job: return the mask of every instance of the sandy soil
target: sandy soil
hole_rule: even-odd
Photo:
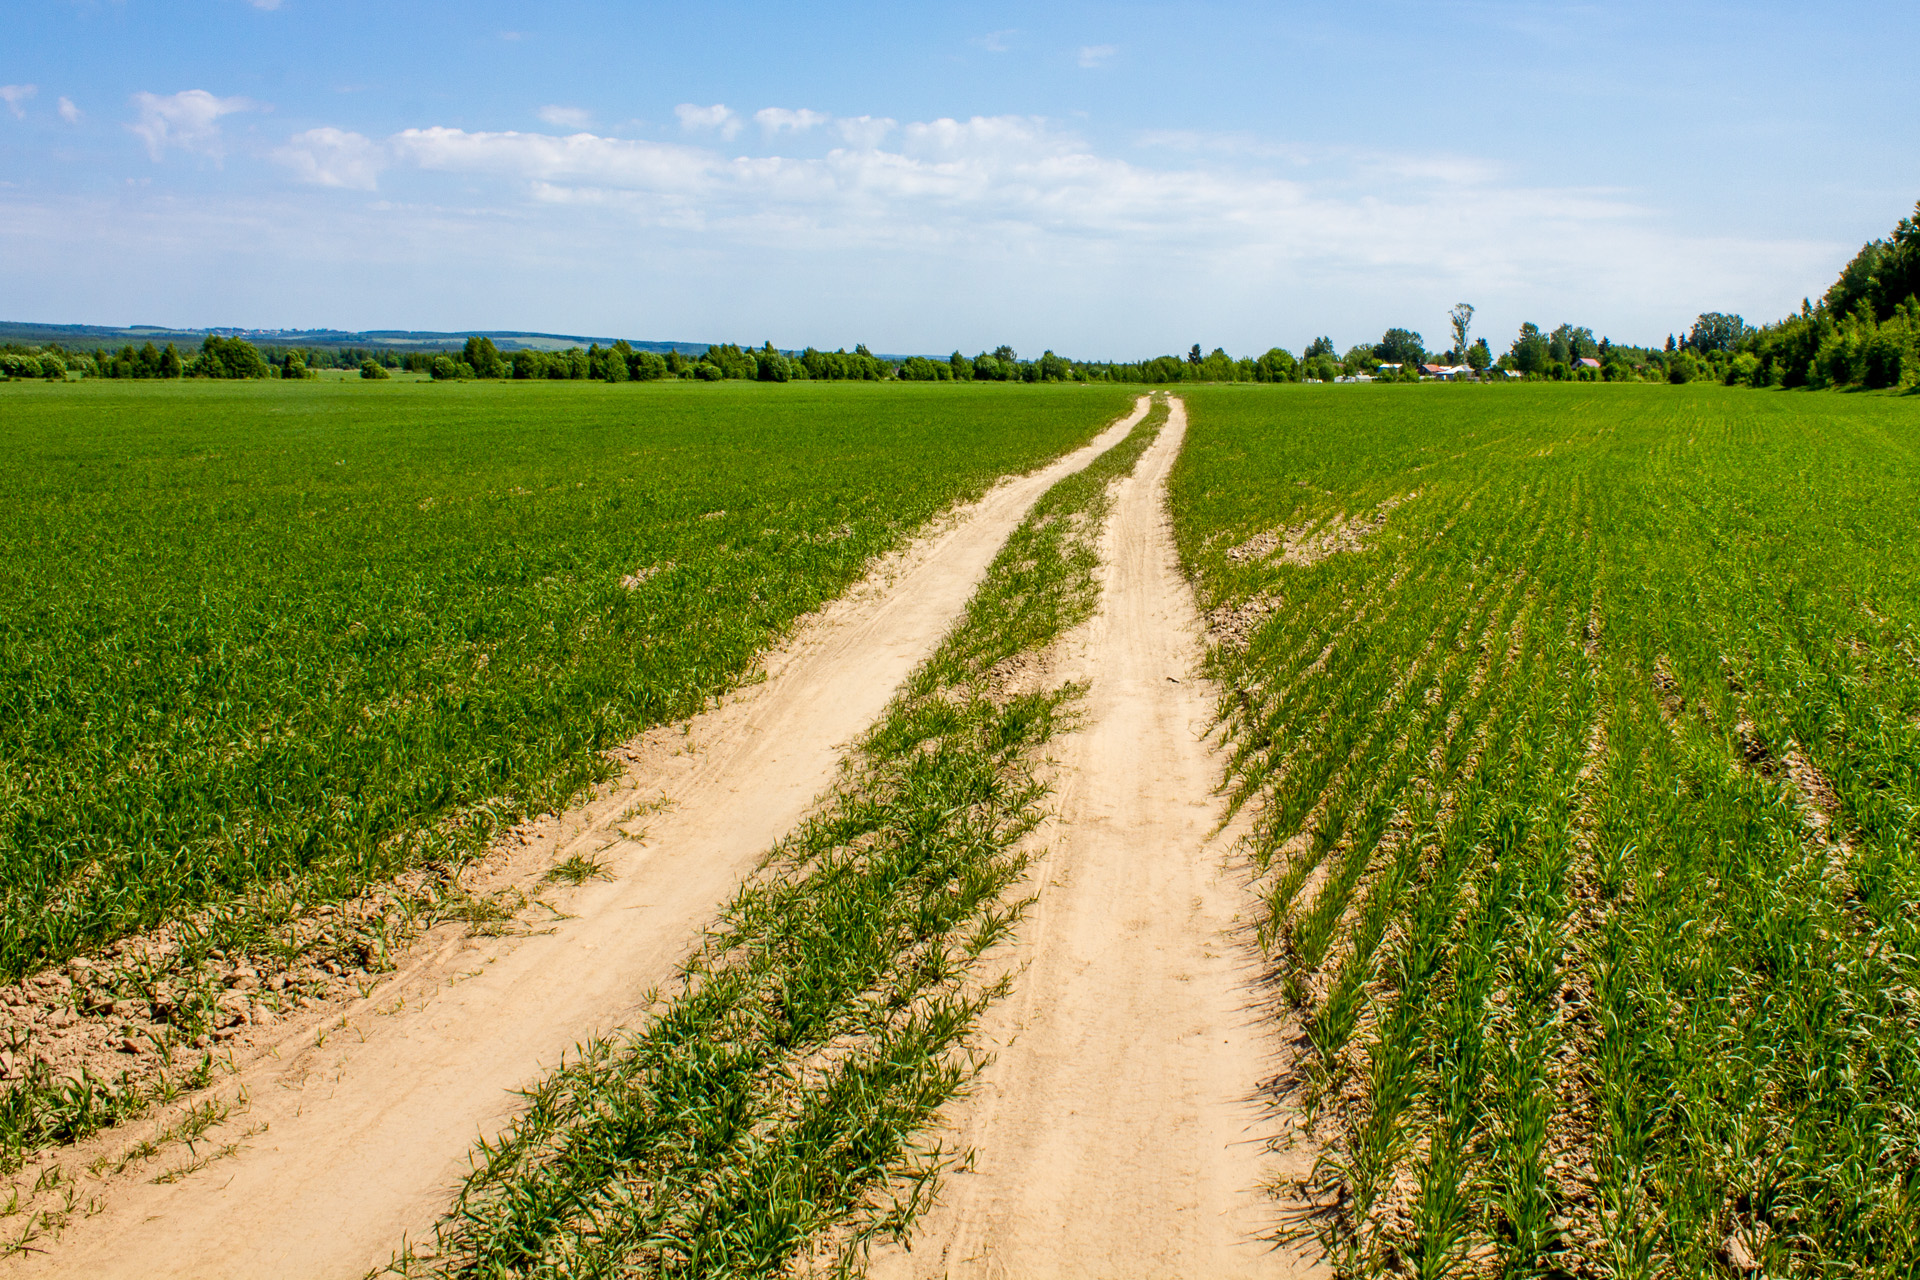
[[[1091,681],[1081,728],[1057,744],[1055,818],[1034,876],[1038,901],[1012,951],[1021,971],[1013,995],[986,1017],[979,1043],[995,1055],[972,1094],[951,1110],[948,1144],[973,1153],[971,1169],[951,1174],[907,1249],[876,1250],[870,1274],[883,1280],[928,1277],[1211,1277],[1311,1275],[1309,1263],[1266,1244],[1279,1217],[1261,1185],[1285,1171],[1267,1143],[1274,1127],[1254,1092],[1276,1073],[1278,1047],[1259,1008],[1258,962],[1240,934],[1255,902],[1230,870],[1207,741],[1213,691],[1198,678],[1201,622],[1177,561],[1165,509],[1165,479],[1183,443],[1185,408],[1175,399],[1169,423],[1119,493],[1105,536],[1103,600],[1099,614],[1060,647],[1059,675]]]
[[[222,1092],[248,1099],[227,1123],[195,1144],[203,1155],[238,1141],[239,1149],[174,1182],[155,1186],[151,1163],[107,1186],[85,1186],[103,1207],[77,1219],[48,1251],[13,1265],[34,1274],[110,1277],[280,1278],[355,1277],[387,1262],[406,1236],[424,1238],[466,1166],[472,1142],[511,1117],[515,1089],[531,1084],[583,1038],[634,1019],[762,854],[803,816],[831,781],[845,745],[875,719],[901,681],[928,654],[966,603],[1002,542],[1045,488],[1119,441],[1145,411],[1144,396],[1134,414],[1073,455],[999,487],[934,531],[855,591],[809,620],[766,663],[767,678],[674,732],[647,735],[623,784],[548,832],[547,857],[596,851],[613,873],[562,900],[567,917],[528,937],[432,937],[381,989],[324,1025],[293,1026]],[[131,1140],[123,1133],[96,1143],[103,1154]]]

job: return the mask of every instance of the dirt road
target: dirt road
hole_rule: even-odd
[[[1011,997],[987,1016],[980,1044],[996,1055],[971,1097],[954,1108],[948,1140],[975,1152],[972,1170],[951,1175],[907,1250],[877,1252],[871,1274],[884,1280],[930,1277],[1205,1277],[1305,1275],[1308,1267],[1261,1242],[1276,1218],[1259,1186],[1276,1170],[1263,1138],[1271,1130],[1250,1094],[1274,1069],[1272,1037],[1253,1005],[1257,966],[1235,933],[1252,915],[1253,902],[1225,867],[1208,746],[1212,696],[1197,676],[1202,625],[1178,567],[1165,508],[1165,485],[1185,432],[1184,407],[1175,399],[1169,423],[1118,495],[1106,533],[1103,602],[1098,616],[1063,644],[1062,674],[1091,681],[1082,728],[1057,744],[1055,821],[1038,836],[1049,850],[1035,872],[1038,906],[1022,926],[1013,961],[1023,966]]]
[[[965,605],[991,559],[1034,500],[1058,479],[1119,441],[1146,410],[1144,396],[1132,415],[1071,456],[997,488],[895,561],[882,581],[870,581],[809,621],[767,664],[768,678],[685,726],[684,736],[650,735],[651,750],[618,793],[560,823],[550,852],[599,851],[613,877],[572,894],[549,932],[510,940],[453,936],[423,951],[316,1043],[318,1027],[297,1028],[241,1075],[250,1102],[196,1146],[203,1153],[237,1141],[241,1149],[168,1186],[140,1179],[109,1188],[100,1213],[77,1219],[49,1252],[16,1264],[34,1275],[275,1280],[354,1277],[388,1261],[405,1236],[424,1237],[463,1172],[474,1137],[496,1130],[513,1112],[513,1091],[531,1084],[583,1038],[633,1019],[646,990],[665,981],[758,857],[797,822],[831,781],[844,745],[868,726]],[[635,803],[665,793],[672,806],[647,818],[631,818]],[[643,839],[622,834],[637,822],[650,826]]]

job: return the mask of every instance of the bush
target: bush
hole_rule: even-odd
[[[371,380],[387,379],[391,376],[386,369],[370,357],[362,362],[359,373],[362,379]]]
[[[302,379],[318,375],[308,369],[302,356],[297,352],[291,352],[287,357],[282,367],[280,376],[284,379]]]
[[[652,352],[637,352],[630,360],[632,380],[657,380],[666,376],[668,369],[667,361],[663,356]]]
[[[188,376],[216,378],[262,378],[271,376],[272,369],[258,349],[243,339],[209,335],[204,341],[200,354],[189,363],[186,370]]]
[[[1669,359],[1667,367],[1667,377],[1670,384],[1679,385],[1692,381],[1698,375],[1698,363],[1690,353],[1680,351]]]
[[[757,381],[784,383],[791,379],[791,363],[785,356],[774,350],[768,349],[755,353]],[[938,377],[932,362],[916,357],[926,368],[925,380],[934,380]]]
[[[461,362],[457,362],[451,357],[443,354],[434,357],[430,366],[430,377],[437,381],[454,380],[474,377],[471,367]]]

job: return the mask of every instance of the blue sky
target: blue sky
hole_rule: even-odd
[[[1447,307],[1464,299],[1498,350],[1522,321],[1586,324],[1621,341],[1659,340],[1708,309],[1773,320],[1825,285],[1864,239],[1884,234],[1920,198],[1920,133],[1910,0],[1826,11],[1808,5],[1292,4],[824,5],[366,4],[351,0],[46,0],[13,7],[0,57],[0,318],[51,322],[508,329],[928,351],[1011,345],[1097,359],[1221,344],[1239,355],[1330,334],[1342,348],[1403,325],[1444,346]]]

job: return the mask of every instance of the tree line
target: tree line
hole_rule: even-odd
[[[1703,312],[1685,334],[1668,335],[1664,346],[1633,346],[1595,337],[1592,328],[1565,322],[1548,331],[1529,321],[1497,358],[1486,338],[1471,336],[1474,307],[1462,302],[1449,312],[1450,346],[1429,352],[1419,331],[1396,327],[1341,354],[1328,336],[1315,337],[1298,356],[1277,346],[1257,357],[1231,357],[1223,348],[1123,362],[1073,360],[1049,350],[1027,359],[1005,345],[972,356],[881,358],[866,348],[782,352],[768,342],[757,348],[718,343],[699,353],[639,351],[623,340],[604,347],[500,351],[488,337],[469,338],[459,352],[257,347],[242,339],[209,334],[198,351],[182,352],[173,344],[73,352],[60,347],[0,346],[0,375],[10,378],[304,378],[323,368],[358,368],[363,379],[385,378],[401,367],[444,381],[471,379],[643,381],[873,381],[1178,384],[1191,382],[1412,381],[1432,375],[1438,366],[1488,379],[1691,382],[1701,380],[1757,387],[1910,387],[1920,383],[1920,205],[1886,237],[1865,244],[1817,304],[1808,298],[1798,314],[1756,329],[1735,314]]]

